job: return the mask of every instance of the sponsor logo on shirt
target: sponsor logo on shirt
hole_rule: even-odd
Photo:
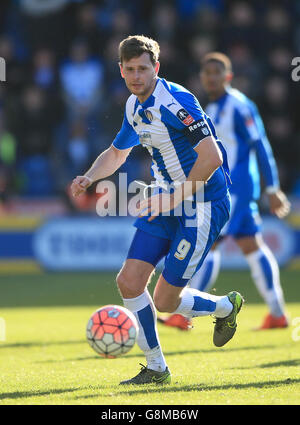
[[[152,145],[152,141],[151,134],[149,131],[143,131],[139,132],[139,139],[140,143],[144,146],[150,146]]]
[[[209,134],[209,132],[206,126],[206,123],[203,121],[199,121],[194,124],[189,126],[188,128],[190,132],[192,132],[198,128],[200,127],[204,127],[204,126],[206,127],[201,129],[204,135],[205,133],[205,135]]]
[[[183,108],[179,110],[178,111],[176,115],[184,124],[188,126],[189,125],[194,122],[194,118],[184,109]]]

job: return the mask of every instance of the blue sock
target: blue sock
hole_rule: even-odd
[[[175,310],[174,314],[181,314],[189,318],[201,316],[205,316],[213,314],[217,317],[224,317],[228,316],[231,312],[233,307],[230,301],[227,296],[218,296],[202,292],[198,290],[191,288],[186,288],[182,291],[181,298],[181,302],[177,309]]]

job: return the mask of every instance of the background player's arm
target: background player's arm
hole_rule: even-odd
[[[266,186],[266,190],[269,200],[270,212],[280,218],[286,217],[290,210],[290,204],[285,194],[281,191],[276,162],[273,153],[272,148],[267,137],[263,123],[256,106],[253,103],[252,107],[253,111],[247,111],[240,115],[241,120],[243,123],[242,130],[247,136],[255,148],[260,170],[264,178]]]
[[[84,192],[92,183],[96,181],[112,175],[115,171],[119,169],[121,165],[125,162],[132,148],[120,150],[111,145],[108,149],[102,152],[96,159],[88,171],[82,176],[78,176],[72,181],[71,189],[73,196],[77,196]]]
[[[271,213],[275,215],[279,218],[284,218],[290,211],[290,209],[291,205],[286,196],[279,188],[275,193],[268,194],[270,210]]]
[[[256,149],[257,157],[261,172],[263,174],[266,184],[266,192],[269,198],[269,202],[270,212],[280,218],[284,217],[289,213],[290,209],[290,204],[285,194],[281,191],[279,181],[277,167],[275,159],[273,155],[272,149],[268,140],[264,134],[261,139],[257,140],[255,145]]]

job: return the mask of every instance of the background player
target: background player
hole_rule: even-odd
[[[153,40],[143,36],[131,36],[121,42],[119,49],[121,75],[132,94],[127,101],[123,124],[111,147],[101,154],[84,176],[78,176],[73,181],[71,189],[75,196],[79,195],[93,182],[113,174],[127,158],[133,146],[143,144],[153,157],[152,169],[159,188],[166,183],[179,183],[173,194],[160,192],[141,202],[140,215],[135,224],[137,228],[127,259],[117,277],[118,286],[124,302],[124,306],[134,313],[139,325],[138,345],[146,355],[147,367],[143,366],[139,375],[120,384],[169,383],[171,378],[160,344],[156,326],[156,308],[160,311],[180,313],[193,317],[214,314],[216,318],[213,338],[215,345],[222,346],[234,335],[236,328],[236,316],[244,301],[239,293],[233,291],[226,296],[215,296],[189,288],[183,289],[199,267],[229,217],[230,205],[226,175],[227,167],[226,154],[221,144],[216,138],[214,127],[194,96],[182,87],[159,78],[159,45]],[[197,226],[187,227],[185,210],[181,216],[162,216],[183,202],[182,187],[185,181],[192,183],[184,194],[186,199],[191,196],[190,203],[195,206],[195,212],[190,218],[196,220]],[[153,301],[147,289],[147,285],[158,261],[166,256],[164,269],[156,284]],[[196,182],[205,182],[204,202],[197,202],[195,198]],[[165,201],[171,200],[171,205]]]
[[[230,190],[232,198],[232,210],[230,220],[222,231],[222,236],[228,235],[232,236],[244,255],[249,265],[252,277],[259,292],[268,306],[270,311],[264,320],[259,329],[283,328],[288,326],[288,322],[285,312],[284,298],[280,282],[279,268],[276,259],[265,243],[260,232],[260,226],[261,220],[258,209],[257,202],[260,196],[260,171],[265,182],[271,213],[280,218],[286,217],[290,209],[290,205],[285,195],[280,188],[276,163],[262,121],[255,104],[243,94],[230,86],[233,76],[231,62],[227,56],[217,51],[206,55],[203,60],[200,76],[203,87],[209,97],[210,103],[206,106],[206,111],[213,121],[218,135],[226,147],[232,183]],[[189,283],[191,287],[208,292],[216,280],[220,269],[220,253],[216,248],[217,242],[206,258],[202,267]],[[179,315],[174,315],[167,318],[159,320],[170,326],[175,326],[185,330],[191,326],[190,320]]]

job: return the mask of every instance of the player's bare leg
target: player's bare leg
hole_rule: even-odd
[[[261,329],[284,328],[288,326],[288,321],[285,313],[284,304],[284,299],[280,281],[280,274],[277,262],[273,254],[267,246],[260,233],[255,235],[236,239],[236,242],[242,251],[246,258],[250,267],[252,277],[259,292],[266,303],[269,306],[270,312],[265,318],[262,324],[257,330]]]
[[[139,374],[131,379],[121,382],[122,385],[133,384],[144,384],[152,382],[160,384],[169,383],[171,379],[160,344],[156,324],[157,320],[155,307],[152,299],[147,289],[147,287],[154,269],[153,265],[144,261],[133,259],[127,259],[117,277],[117,282],[125,307],[131,311],[135,316],[138,322],[139,328],[137,343],[145,355],[147,362],[147,367],[143,366]]]
[[[154,269],[153,265],[147,262],[135,259],[127,259],[124,264],[117,276],[117,281],[118,287],[123,298],[134,298],[140,295],[145,291]]]

